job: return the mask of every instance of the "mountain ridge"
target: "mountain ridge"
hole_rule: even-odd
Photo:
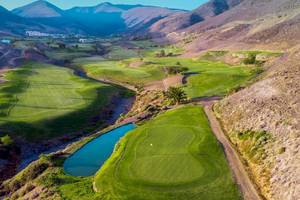
[[[70,9],[64,10],[44,0],[39,0],[34,2],[12,10],[11,13],[25,19],[29,19],[43,26],[52,27],[52,30],[62,33],[83,34],[101,36],[116,34],[137,30],[144,30],[151,26],[155,22],[175,13],[182,12],[187,12],[183,10],[166,8],[154,6],[118,4],[114,4],[107,2],[101,3],[95,6],[83,7],[74,7]],[[28,29],[35,30],[29,26]]]

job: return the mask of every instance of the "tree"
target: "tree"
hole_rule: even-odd
[[[163,49],[158,53],[157,52],[156,57],[165,57],[166,55],[166,53],[164,49]]]
[[[66,48],[66,44],[62,43],[57,43],[57,45],[58,45],[60,49],[65,49]]]
[[[170,100],[172,104],[176,104],[177,105],[184,102],[187,98],[187,96],[185,92],[182,88],[178,87],[170,87],[165,93],[164,91],[164,95]]]
[[[243,63],[249,65],[258,63],[256,61],[256,54],[249,54],[247,58],[245,59],[244,59]]]

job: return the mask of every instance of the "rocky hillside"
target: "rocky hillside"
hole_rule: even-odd
[[[299,199],[300,195],[299,181],[300,173],[299,159],[300,157],[300,80],[300,45],[298,47],[290,50],[282,57],[269,65],[267,71],[262,80],[243,90],[222,100],[215,108],[218,113],[226,131],[234,144],[236,145],[249,165],[249,169],[260,188],[267,199],[279,199],[294,200]]]
[[[299,34],[300,0],[250,0],[248,1],[230,1],[232,6],[224,10],[221,5],[219,14],[211,14],[199,22],[190,25],[178,20],[175,26],[171,18],[174,17],[174,20],[182,17],[184,15],[168,17],[157,22],[148,31],[155,36],[162,35],[170,41],[179,41],[184,39],[188,47],[188,51],[193,52],[197,52],[214,48],[231,48],[235,49],[248,48],[264,48],[268,49],[272,48],[285,50],[295,44],[300,40]],[[209,5],[214,5],[213,0],[193,11],[192,13],[203,9]]]
[[[150,31],[152,32],[166,34],[170,33],[174,31],[179,31],[192,26],[196,24],[200,23],[208,19],[221,14],[226,11],[229,10],[242,2],[244,0],[212,0],[207,3],[202,5],[198,8],[192,11],[193,12],[183,13],[178,13],[165,18],[152,25]]]

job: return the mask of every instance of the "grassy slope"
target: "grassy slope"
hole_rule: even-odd
[[[165,200],[170,199],[208,199],[212,200],[231,199],[241,199],[238,190],[234,183],[222,149],[213,135],[203,110],[199,107],[193,106],[187,106],[173,110],[161,115],[155,119],[138,128],[123,138],[117,150],[95,177],[95,185],[103,199],[161,199]]]
[[[111,96],[117,93],[116,89],[110,86],[83,79],[74,75],[71,70],[44,64],[31,63],[17,70],[11,71],[5,76],[9,81],[0,86],[1,105],[0,110],[0,128],[17,135],[24,136],[30,140],[37,140],[57,136],[81,129],[88,124],[90,119],[105,105],[109,102]]]
[[[185,90],[190,98],[196,97],[211,96],[219,96],[226,95],[230,90],[239,86],[243,84],[252,78],[256,77],[255,67],[238,66],[232,66],[225,64],[221,62],[203,61],[198,61],[197,66],[190,67],[190,72],[195,72],[200,74],[191,76],[188,78]]]
[[[144,67],[136,68],[131,68],[127,66],[124,63],[115,61],[103,61],[105,62],[101,62],[94,64],[87,64],[83,67],[85,71],[87,71],[89,75],[95,78],[101,78],[127,83],[134,85],[142,84],[153,81],[162,79],[165,77],[164,73],[162,69],[155,66]]]

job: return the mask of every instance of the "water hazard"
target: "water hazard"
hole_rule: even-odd
[[[130,131],[137,127],[133,124],[128,124],[123,126],[122,126],[112,130],[98,137],[85,145],[66,160],[64,164],[64,169],[66,173],[75,176],[91,176],[95,174],[101,167],[104,163],[111,155],[117,142],[121,139],[120,138]]]

